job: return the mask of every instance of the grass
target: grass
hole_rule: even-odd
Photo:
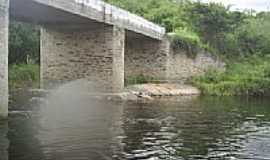
[[[172,33],[168,33],[168,36],[171,42],[172,46],[173,49],[175,50],[182,49],[186,51],[188,57],[195,57],[199,50],[204,49],[210,51],[210,47],[207,45],[202,43],[202,42],[199,36],[194,32],[189,31],[185,29],[177,29],[179,30],[174,30],[176,31]]]
[[[40,72],[39,65],[33,64],[14,64],[9,66],[9,86],[11,89],[24,88],[26,87],[33,88],[39,87],[40,74],[38,73]]]
[[[264,95],[269,94],[270,90],[270,56],[253,56],[252,57],[241,59],[241,61],[233,62],[228,62],[226,71],[218,71],[214,69],[210,69],[205,75],[193,78],[192,83],[196,86],[200,88],[204,94],[209,95],[225,96],[246,95]]]
[[[9,66],[9,86],[11,89],[26,88],[35,88],[39,87],[40,77],[40,69],[39,65],[35,64],[14,64]],[[149,83],[155,80],[154,78],[147,76],[141,75],[137,75],[139,76],[130,76],[126,78],[125,79],[125,84],[126,86],[136,84],[140,84]]]
[[[126,78],[125,79],[125,86],[137,84],[142,84],[149,83],[155,80],[153,77],[151,77],[143,75],[140,75],[136,76],[130,76]]]

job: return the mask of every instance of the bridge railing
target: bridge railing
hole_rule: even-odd
[[[110,16],[115,21],[119,20],[123,22],[124,23],[135,25],[135,26],[140,27],[146,28],[156,32],[162,35],[166,34],[165,33],[165,29],[141,17],[131,13],[125,10],[114,6],[104,2],[100,0],[75,0],[75,2],[92,8],[100,12],[105,12],[103,13],[107,16]]]

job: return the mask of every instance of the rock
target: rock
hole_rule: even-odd
[[[138,100],[138,96],[137,96],[134,94],[128,94],[125,98],[126,101],[137,101]]]
[[[142,94],[138,96],[140,99],[145,100],[153,100],[155,99],[150,96],[145,94]]]
[[[30,104],[45,104],[46,103],[46,99],[45,98],[37,97],[32,97],[30,100]]]
[[[29,91],[34,95],[40,96],[44,96],[49,95],[50,91],[49,90],[41,89],[30,89]]]
[[[179,96],[185,96],[200,95],[200,91],[196,88],[191,86],[179,84],[144,84],[140,85],[135,85],[128,88],[128,91],[134,95],[138,96],[139,98],[143,98],[149,99],[148,95],[149,96],[151,97],[156,97]],[[146,95],[148,96],[145,96]]]

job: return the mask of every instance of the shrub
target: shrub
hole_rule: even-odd
[[[12,20],[10,24],[9,41],[9,64],[22,63],[28,63],[29,58],[30,60],[31,58],[32,62],[38,63],[39,61],[39,47],[40,43],[39,38],[40,40],[39,33],[39,28],[35,26],[29,24],[13,21]]]
[[[137,76],[130,76],[126,78],[125,79],[125,85],[128,86],[128,85],[141,84],[149,83],[155,80],[153,79],[155,78],[143,75],[139,75]]]
[[[15,89],[13,88],[31,87],[38,87],[39,85],[40,74],[39,73],[39,65],[31,64],[22,64],[18,65],[14,64],[14,65],[9,66],[9,84],[10,88]]]
[[[241,95],[263,95],[270,91],[270,58],[266,56],[261,57],[253,56],[248,58],[244,58],[239,62],[232,62],[228,66],[226,71],[222,72],[214,70],[209,70],[205,75],[193,78],[192,83],[200,88],[204,94],[224,96]]]
[[[172,46],[173,49],[176,50],[181,49],[185,50],[188,55],[188,56],[192,57],[196,56],[196,52],[197,53],[199,49],[207,49],[209,48],[208,45],[203,44],[200,39],[198,35],[194,32],[189,31],[186,29],[178,29],[174,32],[170,33],[168,33],[168,36],[171,42]]]

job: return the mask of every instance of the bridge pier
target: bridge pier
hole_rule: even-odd
[[[8,36],[9,16],[9,0],[0,0],[0,119],[5,118],[8,116]]]
[[[115,92],[120,92],[124,87],[124,52],[125,30],[121,28],[104,24],[98,24],[98,26],[90,28],[88,27],[59,27],[59,25],[53,26],[47,25],[41,29],[41,83],[44,88],[49,88],[56,84],[62,83],[74,80],[85,78],[95,83],[95,87],[98,91]]]

